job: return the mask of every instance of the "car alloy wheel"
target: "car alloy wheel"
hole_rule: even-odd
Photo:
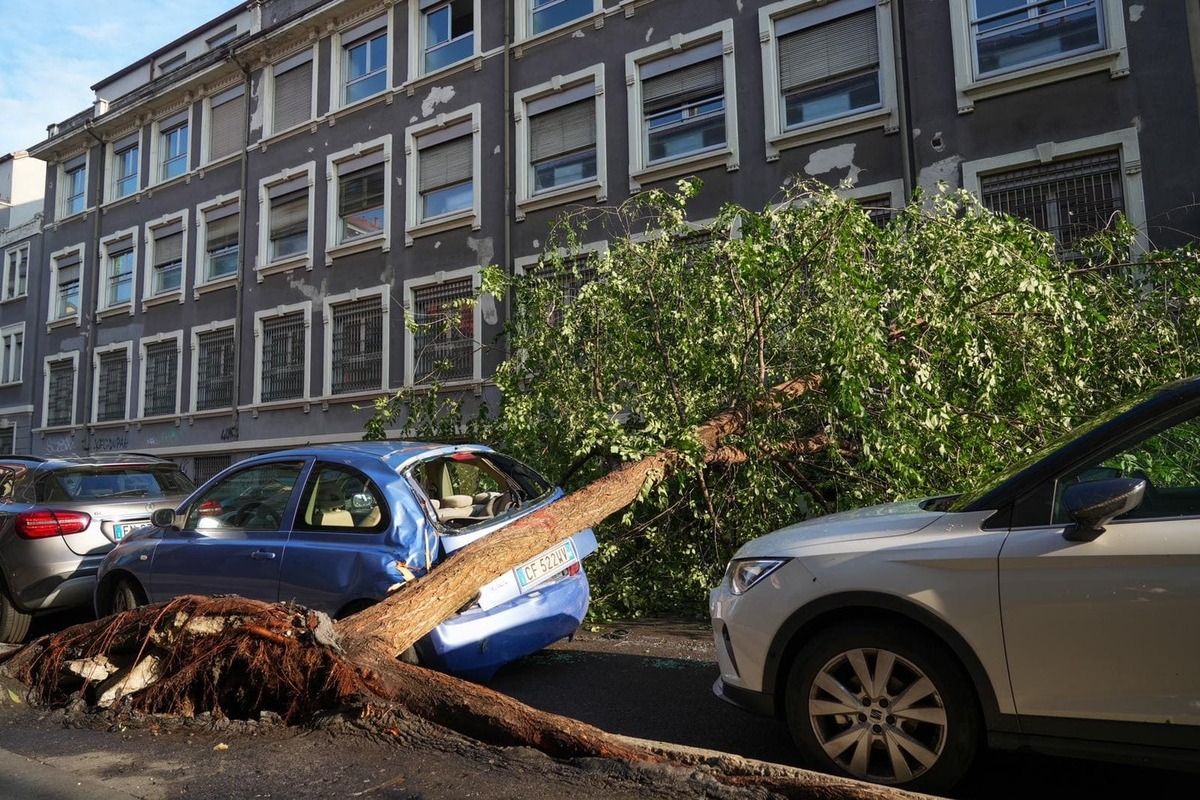
[[[853,625],[826,630],[811,641],[794,664],[787,696],[788,721],[798,745],[812,762],[857,779],[923,790],[944,789],[956,782],[968,766],[977,746],[978,714],[970,691],[959,670],[942,648],[919,631]]]

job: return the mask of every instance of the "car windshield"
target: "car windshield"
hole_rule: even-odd
[[[37,502],[111,500],[127,498],[136,499],[144,498],[157,499],[172,495],[186,494],[194,488],[190,481],[176,469],[141,466],[97,467],[88,466],[56,470],[37,486]]]
[[[992,477],[986,482],[952,499],[947,506],[948,511],[959,511],[969,508],[1006,482],[1054,452],[1066,446],[1171,386],[1155,388],[1135,396],[1110,408],[1088,421],[1072,429],[1043,447],[1020,459],[1007,469]]]

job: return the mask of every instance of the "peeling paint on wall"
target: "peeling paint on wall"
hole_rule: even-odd
[[[315,286],[306,282],[302,278],[292,277],[289,273],[287,280],[290,287],[315,304],[322,304],[326,293],[325,283],[323,280],[321,286]]]
[[[925,192],[926,202],[930,202],[933,196],[938,192],[939,184],[944,184],[950,188],[959,188],[959,166],[964,159],[958,155],[954,155],[923,168],[918,175],[918,186]]]
[[[493,151],[493,155],[500,155],[501,151],[501,149],[500,145],[496,145]]]
[[[650,41],[653,34],[654,28],[650,27],[646,32],[645,41],[648,42]]]
[[[585,38],[585,34],[582,30],[578,30],[572,33],[572,38]]]
[[[852,185],[857,183],[858,177],[861,171],[853,162],[855,150],[855,143],[849,143],[822,149],[812,153],[804,171],[811,176],[824,175],[839,169],[846,169],[847,173],[844,180]]]
[[[1134,4],[1129,6],[1128,13],[1130,23],[1137,23],[1141,18],[1144,11],[1144,6],[1140,4]]]
[[[436,105],[450,102],[456,94],[453,86],[440,87],[438,86],[432,86],[428,95],[422,103],[421,108],[423,117],[429,117],[434,113],[434,109]]]
[[[494,260],[495,251],[494,238],[489,236],[479,237],[479,238],[467,236],[467,245],[477,255],[477,264],[484,266],[492,264]]]

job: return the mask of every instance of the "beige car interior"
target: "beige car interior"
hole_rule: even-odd
[[[481,458],[469,463],[437,461],[424,464],[421,483],[440,522],[449,522],[456,528],[494,518],[512,505],[508,493],[485,487],[505,485],[507,478],[493,465]],[[471,493],[464,492],[468,488],[479,489]]]
[[[311,495],[304,519],[307,525],[318,528],[373,528],[381,521],[381,509],[376,501],[365,515],[357,516],[349,510],[346,491],[351,488],[340,473],[327,472],[318,477],[318,485]]]

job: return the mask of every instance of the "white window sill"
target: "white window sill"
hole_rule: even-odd
[[[607,200],[607,193],[603,184],[597,180],[589,180],[558,188],[544,191],[529,197],[518,199],[517,206],[516,221],[523,221],[528,212],[544,209],[583,199],[592,199],[601,203]]]
[[[644,184],[659,181],[713,167],[724,166],[729,171],[736,171],[739,165],[735,154],[731,148],[725,147],[712,151],[707,151],[652,165],[631,173],[630,178],[630,193],[640,192]]]
[[[256,266],[257,282],[261,284],[266,276],[291,271],[301,267],[307,270],[312,270],[312,260],[310,254],[306,253],[299,256],[293,257]]]
[[[391,88],[387,88],[349,104],[343,105],[330,109],[325,118],[330,126],[335,125],[338,119],[360,110],[377,104],[381,101],[390,106],[393,102],[396,90]]]
[[[195,172],[193,169],[180,174],[170,179],[160,181],[147,186],[143,191],[147,197],[152,197],[155,191],[171,187],[182,184],[190,184]]]
[[[180,422],[180,416],[178,412],[171,412],[173,413],[148,416],[142,416],[137,419],[137,426],[139,430],[144,425],[168,423],[172,423],[177,427]]]
[[[23,383],[23,379],[19,379],[14,381],[0,383],[0,388],[14,387],[19,386]]]
[[[187,418],[190,425],[194,419],[201,419],[227,417],[232,410],[232,405],[219,408],[207,409],[200,411],[190,410],[181,414]]]
[[[378,388],[335,394],[331,393],[314,399],[314,402],[319,402],[323,411],[327,410],[331,404],[355,404],[365,402],[372,402],[382,394],[388,391],[382,383]],[[330,365],[326,365],[327,370]]]
[[[368,237],[361,237],[328,249],[325,253],[325,266],[332,266],[334,259],[362,252],[373,250],[389,251],[390,231],[386,230],[380,234],[374,234]]]
[[[252,418],[257,418],[261,412],[274,411],[292,409],[302,409],[305,414],[311,412],[312,399],[307,397],[268,402],[259,401],[249,406],[242,407],[242,409],[251,413]]]
[[[1042,64],[995,76],[982,78],[959,87],[958,114],[973,112],[975,101],[1006,94],[1105,70],[1109,71],[1112,78],[1124,77],[1129,74],[1128,58],[1125,49],[1111,49],[1085,54],[1046,64]]]
[[[782,150],[800,146],[854,132],[879,128],[890,134],[898,131],[898,121],[896,109],[891,108],[876,108],[871,110],[848,116],[825,120],[782,132],[773,136],[768,136],[766,150],[768,162],[777,160]]]
[[[196,170],[200,178],[204,178],[206,172],[231,163],[236,163],[243,154],[243,151],[239,150],[234,152],[206,162]]]
[[[15,301],[24,300],[28,298],[28,294],[21,294],[19,295],[15,295],[11,297],[7,297],[0,299],[0,304],[7,304]]]
[[[48,332],[54,329],[69,327],[73,326],[77,328],[80,324],[80,318],[77,314],[76,316],[67,317],[49,320],[46,326]]]
[[[182,290],[174,290],[142,299],[142,310],[155,306],[167,304],[171,302],[181,303],[185,302]]]
[[[481,69],[483,60],[482,54],[477,53],[462,60],[427,73],[423,73],[401,85],[398,90],[402,89],[410,97],[415,95],[417,89],[425,85],[444,79],[450,75],[466,69],[471,68],[477,71]]]
[[[101,308],[97,309],[97,319],[104,319],[118,316],[124,314],[131,316],[134,314],[134,308],[132,302],[120,304],[116,306]]]
[[[120,420],[113,420],[99,421],[93,420],[90,426],[93,430],[122,429],[128,431],[130,420],[126,419]]]
[[[86,220],[90,212],[94,210],[95,207],[88,207],[79,212],[55,219],[53,224],[57,227],[57,226],[78,220]]]
[[[195,286],[193,292],[193,299],[199,299],[200,295],[222,289],[235,287],[237,278],[236,273],[209,281]]]
[[[474,230],[478,230],[480,226],[474,208],[461,212],[456,212],[411,225],[406,230],[406,245],[411,246],[416,238],[435,234],[458,228],[469,226]]]
[[[254,146],[259,147],[262,152],[266,152],[270,145],[276,144],[302,132],[314,133],[318,131],[320,124],[326,120],[325,116],[313,118],[263,137]]]
[[[605,13],[603,9],[587,14],[553,28],[535,34],[531,34],[515,42],[515,58],[523,57],[522,48],[533,47],[556,39],[563,36],[569,36],[578,30],[592,26],[598,29],[604,26]]]
[[[74,422],[66,424],[45,426],[31,429],[31,433],[38,433],[44,437],[47,435],[54,435],[68,433],[72,433],[81,427]]]

